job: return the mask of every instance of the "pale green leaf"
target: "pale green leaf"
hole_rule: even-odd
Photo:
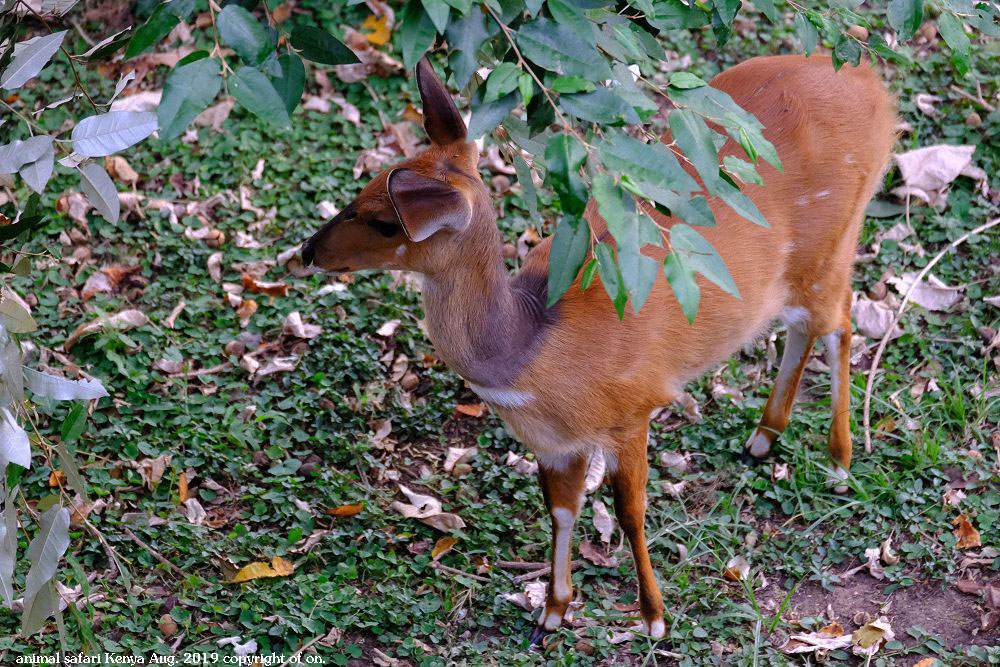
[[[158,129],[157,114],[152,112],[112,111],[107,113],[90,116],[79,121],[73,129],[71,136],[75,152],[86,157],[103,157],[125,149],[141,141]]]
[[[112,223],[117,222],[120,212],[120,204],[117,191],[114,184],[103,167],[96,163],[89,163],[78,167],[81,175],[80,187],[87,199],[104,218]]]
[[[61,31],[22,42],[16,50],[12,60],[0,76],[0,88],[11,90],[18,89],[31,79],[38,75],[61,46],[67,31]]]

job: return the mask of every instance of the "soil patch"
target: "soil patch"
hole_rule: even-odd
[[[887,583],[859,573],[848,580],[846,585],[836,587],[829,592],[816,582],[804,583],[793,597],[784,615],[786,619],[810,616],[827,616],[829,606],[838,621],[848,633],[859,626],[853,619],[863,620],[863,613],[873,617],[884,615],[889,619],[898,639],[908,646],[917,643],[906,631],[915,626],[922,628],[948,647],[963,645],[995,645],[1000,643],[1000,627],[984,632],[979,631],[981,617],[984,612],[981,597],[962,593],[940,581],[926,582],[884,593]],[[767,601],[780,605],[782,599],[772,600]]]

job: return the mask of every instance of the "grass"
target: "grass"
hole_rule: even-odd
[[[37,298],[38,345],[57,350],[71,330],[100,314],[138,307],[152,323],[127,332],[106,331],[78,342],[69,358],[109,387],[76,448],[91,494],[108,505],[89,517],[131,575],[131,584],[109,572],[107,551],[92,534],[74,525],[65,585],[86,585],[106,596],[66,619],[70,645],[129,655],[232,653],[216,643],[227,636],[257,641],[258,653],[291,654],[311,642],[309,652],[334,665],[376,665],[375,650],[410,665],[792,664],[777,648],[790,633],[827,624],[825,604],[808,616],[797,612],[804,591],[830,596],[855,584],[838,575],[860,563],[865,550],[890,537],[900,559],[877,585],[877,602],[914,590],[948,591],[960,577],[996,580],[1000,559],[964,569],[950,523],[960,510],[972,519],[986,545],[997,546],[1000,505],[996,441],[1000,410],[997,398],[976,398],[969,389],[996,377],[995,361],[983,356],[979,328],[1000,326],[1000,311],[982,300],[998,292],[999,235],[975,238],[944,258],[933,273],[949,284],[966,286],[961,304],[945,314],[910,307],[902,322],[904,334],[888,346],[873,398],[874,452],[856,454],[850,493],[836,496],[825,486],[828,375],[808,372],[802,397],[773,457],[790,465],[790,478],[772,482],[770,465],[746,466],[738,456],[758,417],[775,371],[764,373],[766,340],[690,387],[704,415],[695,425],[672,413],[653,426],[647,524],[651,554],[667,606],[668,637],[659,647],[640,637],[612,644],[614,630],[636,617],[631,558],[620,551],[618,567],[578,566],[572,576],[589,626],[558,631],[542,653],[523,650],[535,616],[502,597],[519,589],[511,572],[495,567],[481,581],[433,569],[430,546],[442,535],[391,510],[398,481],[439,498],[468,524],[441,564],[472,573],[480,560],[546,559],[549,533],[537,482],[504,464],[507,451],[525,452],[494,416],[456,416],[455,405],[477,400],[444,366],[420,363],[433,349],[419,327],[420,296],[389,274],[357,274],[344,291],[320,293],[329,276],[294,277],[277,266],[264,279],[288,281],[289,295],[261,303],[246,330],[209,274],[206,260],[216,249],[184,237],[185,226],[200,226],[195,215],[172,221],[152,210],[111,225],[93,214],[87,219],[89,260],[72,265],[58,235],[76,224],[57,214],[32,249],[49,253],[16,288]],[[248,186],[253,206],[274,213],[255,235],[264,248],[238,248],[231,240],[262,217],[228,196],[208,216],[225,233],[223,282],[240,282],[234,263],[269,260],[322,225],[316,202],[348,203],[363,183],[350,173],[358,151],[375,145],[379,109],[391,120],[416,96],[412,80],[399,76],[359,85],[335,85],[364,119],[358,128],[337,113],[297,112],[290,130],[276,131],[235,112],[220,134],[201,128],[192,143],[150,141],[127,155],[147,197],[201,201]],[[914,205],[910,218],[927,255],[916,255],[887,240],[875,260],[857,267],[855,289],[869,289],[887,271],[917,270],[948,242],[996,214],[998,113],[986,115],[979,129],[964,124],[973,103],[946,92],[951,83],[969,89],[939,49],[918,56],[914,67],[884,72],[913,131],[901,141],[904,149],[944,142],[978,144],[974,161],[991,175],[991,202],[960,177],[943,212]],[[906,666],[927,655],[949,665],[1000,663],[997,639],[967,633],[979,622],[970,596],[960,633],[894,625],[897,637],[873,663]],[[280,336],[283,321],[293,310],[324,329],[299,354],[296,370],[251,381],[224,346],[247,331],[291,353],[295,341]],[[720,49],[705,34],[670,46],[693,57],[692,71],[705,77],[750,55],[788,51],[788,29],[759,32],[755,22]],[[112,262],[141,267],[132,286],[81,302],[77,292],[92,272]],[[18,619],[0,613],[0,652],[7,656],[54,651],[59,639],[53,630],[28,640],[15,636]],[[294,574],[237,585],[225,583],[236,568],[276,556],[295,562]],[[685,492],[677,499],[663,491],[662,481],[680,481],[659,459],[668,449],[692,454]],[[516,192],[503,196],[501,225],[511,243],[532,222]],[[996,43],[981,50],[972,67],[988,98],[996,92]],[[446,446],[479,446],[469,471],[457,477],[442,473]],[[197,369],[233,364],[220,372],[184,380],[152,368],[158,359],[182,360]],[[21,485],[29,500],[50,495],[48,463],[39,457]],[[187,470],[192,495],[208,512],[203,525],[189,523],[180,504],[180,475]],[[55,66],[44,83],[25,93],[25,105],[69,85],[69,73]],[[387,366],[404,354],[420,382],[407,397]],[[134,462],[170,455],[162,480],[147,486]],[[38,404],[43,433],[57,435],[67,406]],[[729,558],[746,556],[753,572],[742,585],[721,577]],[[919,113],[912,100],[923,91],[947,96],[935,118]],[[589,501],[578,523],[577,537],[599,543]],[[960,479],[966,496],[958,508],[942,506],[942,491]],[[904,217],[866,219],[863,244]],[[865,374],[854,368],[852,419],[859,423]],[[711,399],[715,381],[742,389],[743,400]],[[322,18],[360,24],[363,4]],[[324,510],[358,502],[365,508],[352,517],[330,517]],[[374,438],[378,419],[392,419],[391,447]],[[76,180],[59,171],[47,204]],[[915,396],[909,388],[932,376],[941,389]],[[833,608],[845,628],[857,612],[879,607]],[[390,339],[373,333],[392,318],[403,323]],[[57,126],[61,113],[84,113],[77,102],[45,115]],[[176,568],[168,568],[126,534],[125,527]],[[187,305],[171,330],[163,321],[181,299]],[[88,71],[91,84],[109,93],[114,83]],[[313,534],[319,539],[308,553],[296,552],[296,544]],[[593,495],[611,506],[610,492],[602,488]],[[843,665],[853,659],[835,651],[830,660]],[[260,158],[265,164],[261,179],[250,176]],[[906,622],[905,608],[886,612]]]

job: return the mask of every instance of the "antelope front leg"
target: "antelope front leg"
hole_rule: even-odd
[[[561,624],[564,615],[573,595],[571,577],[571,557],[573,528],[581,503],[588,460],[586,456],[575,456],[559,466],[539,462],[539,475],[544,499],[550,515],[552,526],[551,572],[547,594],[545,610],[539,619],[539,624],[531,634],[531,644],[537,644],[546,633],[556,630]]]
[[[646,457],[646,435],[644,431],[641,436],[633,438],[627,442],[618,454],[618,460],[611,477],[616,515],[620,525],[630,543],[638,581],[640,610],[643,621],[643,631],[657,640],[665,635],[662,598],[648,554],[644,529],[644,522],[646,507],[646,488],[648,468]]]

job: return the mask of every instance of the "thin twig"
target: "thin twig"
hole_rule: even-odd
[[[516,583],[521,583],[545,576],[551,573],[551,566],[547,564],[546,566],[528,573],[514,577],[513,580]]]
[[[168,378],[186,378],[195,377],[203,375],[215,374],[227,369],[232,365],[227,361],[213,367],[200,369],[196,371],[183,371],[169,374]]]
[[[984,232],[1000,223],[1000,216],[982,225],[958,238],[943,249],[924,267],[911,283],[898,307],[891,323],[881,340],[873,358],[872,364],[868,374],[863,407],[863,418],[866,453],[870,453],[872,449],[872,444],[870,422],[870,406],[874,381],[881,357],[893,331],[901,318],[902,314],[914,291],[926,275],[945,255],[959,246],[972,236]]]
[[[533,570],[543,568],[551,564],[547,562],[533,562],[517,561],[497,560],[495,566],[505,569],[526,570]]]
[[[88,34],[86,32],[81,25],[78,20],[74,18],[70,20],[71,25],[73,26],[84,41],[91,47],[96,46],[96,41]]]
[[[490,582],[488,578],[477,575],[444,565],[437,562],[431,563],[431,568],[440,570],[448,573],[466,577],[481,582],[486,583]]]
[[[168,560],[158,552],[146,543],[127,527],[123,527],[124,533],[137,544],[148,552],[157,560],[168,567],[172,571],[179,576],[186,577],[186,573]]]
[[[991,112],[995,110],[994,106],[981,97],[977,97],[972,95],[955,85],[950,85],[950,90],[951,90],[962,97],[982,106],[984,108]]]

